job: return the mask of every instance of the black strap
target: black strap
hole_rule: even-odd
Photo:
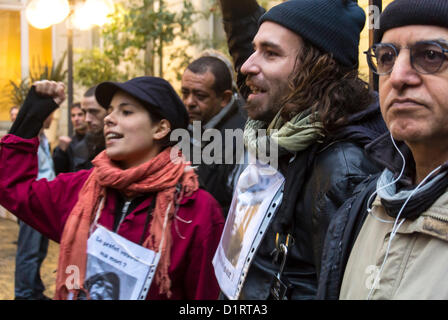
[[[155,194],[148,208],[147,214],[144,227],[143,232],[140,239],[139,244],[142,245],[145,239],[145,235],[146,235],[153,212],[155,207],[156,199],[157,194]]]
[[[148,230],[149,224],[151,220],[156,203],[156,201],[157,193],[155,193],[153,198],[149,206],[143,232],[140,239],[139,244],[142,245],[145,239],[145,236]],[[178,203],[180,199],[178,199],[179,196],[182,189],[182,186],[179,182],[176,186],[176,190],[174,196],[174,200],[176,207],[175,211],[176,210],[177,210],[179,203]]]

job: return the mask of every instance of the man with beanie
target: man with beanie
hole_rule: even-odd
[[[446,263],[448,259],[448,170],[448,18],[448,2],[444,0],[396,0],[385,9],[380,18],[380,27],[375,32],[375,44],[366,52],[369,65],[373,72],[379,75],[379,91],[381,111],[390,133],[380,138],[369,147],[370,153],[386,167],[379,178],[374,181],[375,187],[365,203],[369,209],[361,212],[353,212],[354,215],[367,216],[357,237],[347,263],[340,293],[340,299],[448,299]]]
[[[359,35],[365,24],[365,13],[354,1],[332,0],[299,0],[283,2],[266,12],[253,0],[221,0],[221,4],[230,53],[233,58],[238,76],[237,81],[243,95],[247,100],[246,108],[249,118],[244,131],[245,143],[251,153],[255,154],[257,146],[263,141],[278,144],[278,170],[285,179],[282,191],[282,198],[253,256],[239,279],[238,294],[232,297],[223,292],[228,298],[251,299],[312,299],[316,297],[322,248],[328,225],[338,208],[354,191],[354,187],[370,175],[382,169],[374,164],[365,155],[364,146],[386,131],[379,109],[376,96],[369,92],[368,85],[357,76]],[[268,129],[266,137],[256,136],[259,129]],[[265,212],[266,217],[271,216],[271,212]]]

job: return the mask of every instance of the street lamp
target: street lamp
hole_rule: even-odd
[[[38,29],[44,29],[60,23],[66,20],[67,30],[67,67],[68,81],[67,85],[68,103],[68,132],[71,136],[73,130],[69,112],[70,108],[73,103],[73,29],[76,28],[80,30],[87,30],[95,25],[100,26],[104,25],[107,21],[107,17],[112,11],[112,4],[110,0],[31,0],[26,7],[25,14],[28,22],[34,27]]]
[[[48,0],[32,0],[27,6],[25,11],[26,17],[29,23],[34,27],[38,29],[45,29],[49,27],[54,24],[57,24],[63,21],[68,15],[70,11],[69,4],[67,0],[60,1]]]

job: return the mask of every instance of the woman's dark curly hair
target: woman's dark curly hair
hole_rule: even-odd
[[[327,134],[330,134],[347,123],[347,117],[364,109],[371,103],[372,97],[370,93],[368,84],[359,78],[357,69],[348,70],[335,61],[331,54],[323,52],[304,39],[304,43],[303,50],[298,55],[296,59],[296,69],[290,77],[289,84],[291,92],[282,102],[282,109],[281,114],[284,119],[289,120],[299,113],[311,107],[312,113],[317,112],[319,119],[322,123]]]

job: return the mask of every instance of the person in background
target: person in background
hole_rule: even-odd
[[[15,276],[15,300],[50,300],[44,295],[45,287],[41,279],[40,270],[41,266],[47,254],[49,242],[48,238],[19,218],[19,230],[17,244]],[[51,155],[49,142],[45,135],[44,130],[50,127],[53,116],[52,112],[45,120],[39,133],[38,138],[37,160],[38,160],[37,180],[44,179],[50,181],[55,178],[54,165]]]
[[[9,114],[10,112],[10,121],[13,122],[14,122],[16,118],[19,111],[19,107],[17,106],[12,106],[10,109]]]
[[[93,160],[93,169],[58,175],[54,180],[35,180],[37,170],[35,152],[38,143],[37,136],[44,118],[59,106],[65,98],[64,86],[60,83],[49,81],[36,82],[31,89],[15,123],[8,134],[0,142],[0,203],[27,223],[60,244],[59,262],[56,279],[55,299],[73,299],[90,295],[83,284],[88,270],[98,271],[89,258],[90,240],[101,247],[95,235],[101,232],[113,240],[115,246],[132,257],[140,256],[131,249],[137,245],[140,252],[159,257],[152,263],[133,258],[146,271],[140,278],[146,279],[150,272],[155,273],[149,289],[145,280],[138,283],[143,299],[217,299],[219,290],[211,262],[222,232],[224,221],[219,204],[210,194],[200,188],[196,174],[177,149],[173,149],[169,136],[171,131],[177,129],[188,129],[188,115],[181,100],[169,83],[163,79],[154,77],[138,77],[123,83],[107,82],[99,84],[95,92],[95,97],[107,114],[104,120],[104,132],[106,149]],[[128,270],[130,283],[119,283],[124,287],[136,287],[134,270]],[[17,168],[11,176],[10,166]],[[72,275],[73,268],[77,276]]]
[[[80,169],[82,165],[86,162],[87,155],[84,148],[81,146],[77,147],[83,140],[87,132],[87,125],[85,121],[85,114],[81,107],[81,103],[74,103],[70,109],[71,120],[74,131],[74,134],[71,138],[67,136],[59,136],[59,145],[55,149],[53,155],[53,160],[54,162],[56,175],[63,172],[73,172]]]
[[[107,114],[104,108],[102,108],[96,99],[95,94],[96,86],[92,86],[85,92],[83,97],[81,100],[81,108],[85,114],[85,121],[87,125],[87,133],[79,147],[81,154],[86,155],[86,159],[83,163],[79,163],[74,170],[89,169],[93,167],[91,161],[101,152],[105,149],[105,141],[103,132],[104,124],[104,119]]]
[[[189,130],[192,142],[191,154],[197,151],[201,152],[211,141],[195,141],[195,135],[202,135],[211,129],[219,130],[223,143],[223,147],[219,156],[219,163],[205,164],[201,156],[201,161],[196,168],[201,185],[217,199],[226,215],[231,203],[235,181],[238,177],[234,175],[237,171],[236,144],[232,146],[225,145],[225,129],[237,130],[243,128],[247,118],[241,110],[242,102],[232,89],[233,78],[231,71],[222,59],[215,56],[203,56],[190,63],[184,72],[181,84],[182,99],[190,118]],[[195,162],[195,156],[191,155],[190,160]]]

